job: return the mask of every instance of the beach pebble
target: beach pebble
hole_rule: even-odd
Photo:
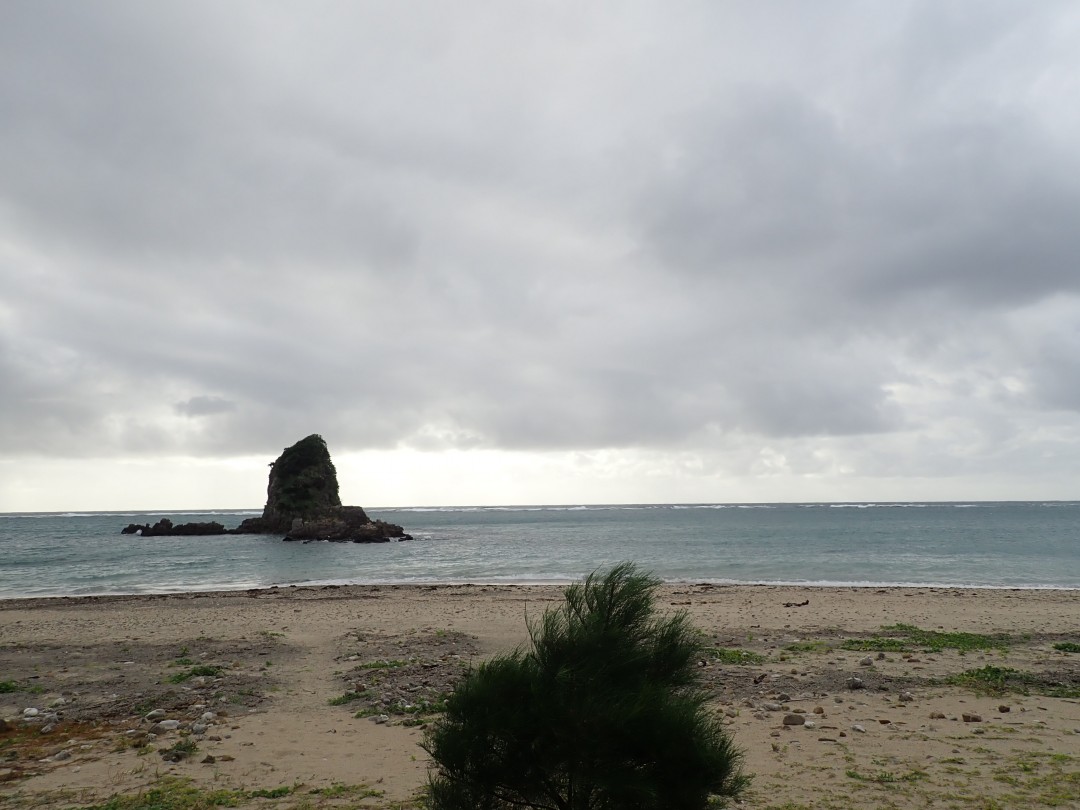
[[[873,665],[873,660],[869,655],[859,660],[858,665],[865,667],[869,667]]]
[[[210,711],[204,713],[200,716],[200,720],[207,723],[211,722],[215,720],[217,716],[214,712],[208,712]]]
[[[58,697],[50,704],[50,708],[58,708],[66,705],[67,701],[62,697]]]
[[[813,729],[816,727],[816,723],[811,720],[806,720],[804,723],[804,727],[808,729]]]
[[[23,710],[23,718],[32,718],[37,717],[40,713],[39,709],[32,707],[28,707]]]
[[[192,725],[191,730],[192,734],[197,735],[201,735],[205,734],[208,728],[207,724],[201,723],[196,723]]]
[[[783,725],[792,726],[805,724],[805,717],[802,715],[793,713],[785,715],[782,721]]]
[[[387,714],[382,714],[373,717],[373,721],[377,724],[384,724],[388,722],[390,718]]]
[[[911,702],[915,700],[914,695],[910,692],[906,691],[899,694],[899,700],[902,702]]]
[[[781,692],[776,696],[776,700],[781,703],[789,702],[791,700],[791,696],[787,693]]]
[[[59,752],[52,757],[52,761],[64,761],[70,759],[72,755],[70,751],[66,749]]]
[[[962,718],[964,722],[973,723],[978,723],[983,721],[981,715],[974,713],[963,713]]]
[[[866,685],[862,679],[857,677],[850,677],[845,682],[846,687],[849,689],[854,690],[864,689]]]
[[[40,729],[40,733],[44,735],[44,734],[48,734],[55,730],[55,724],[50,723],[45,725]]]
[[[1002,704],[998,706],[998,711],[1001,713],[1009,713],[1011,710],[1011,706]]]
[[[855,724],[852,726],[852,730],[859,733],[866,733],[866,729],[863,725],[859,724]]]
[[[933,712],[928,716],[932,719],[945,719],[946,717],[944,713],[940,712]]]
[[[166,711],[159,709],[155,709],[150,712],[144,716],[144,719],[148,721],[152,721],[160,719],[166,717]]]
[[[782,710],[782,705],[778,703],[774,702],[769,702],[762,704],[762,708],[767,711],[772,712],[777,712]]]

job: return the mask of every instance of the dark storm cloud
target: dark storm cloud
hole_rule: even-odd
[[[328,2],[297,9],[285,4],[17,2],[0,10],[0,361],[3,452],[54,456],[266,453],[316,430],[345,450],[394,446],[535,449],[742,447],[746,441],[787,443],[791,464],[811,472],[824,463],[800,443],[829,439],[867,471],[903,466],[903,447],[919,446],[928,466],[951,470],[943,458],[990,458],[994,441],[1029,449],[1041,414],[1055,413],[1058,437],[1072,436],[1080,404],[1074,387],[1080,243],[1080,120],[1074,110],[1080,18],[1069,3],[719,4],[519,7],[419,4],[408,9]]]

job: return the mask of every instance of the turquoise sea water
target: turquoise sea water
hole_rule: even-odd
[[[740,504],[369,509],[371,516],[402,524],[415,540],[388,544],[285,543],[277,536],[166,537],[121,536],[122,527],[167,516],[178,522],[215,520],[232,527],[258,510],[174,513],[0,514],[0,598],[209,590],[309,583],[508,582],[563,582],[619,561],[632,560],[670,581],[871,585],[916,585],[1080,588],[1080,502],[1011,502],[1007,503],[804,504]]]

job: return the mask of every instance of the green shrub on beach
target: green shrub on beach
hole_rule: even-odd
[[[660,581],[639,572],[632,564],[621,564],[602,576],[596,573],[566,589],[564,604],[529,625],[530,646],[487,661],[469,674],[447,700],[446,711],[424,741],[437,769],[428,786],[432,810],[555,808],[562,810],[660,810],[699,810],[740,794],[746,782],[739,769],[740,755],[706,705],[706,697],[696,683],[697,663],[704,651],[702,636],[692,628],[685,613],[658,619],[654,607],[654,592]]]

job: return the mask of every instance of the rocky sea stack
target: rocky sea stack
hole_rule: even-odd
[[[332,461],[325,440],[314,433],[288,448],[271,464],[266,505],[260,517],[246,519],[235,529],[229,530],[218,524],[173,524],[165,518],[152,526],[129,525],[123,532],[145,536],[199,534],[285,534],[284,540],[324,540],[344,542],[382,542],[411,539],[400,526],[379,520],[371,520],[361,507],[341,505],[336,469]]]

